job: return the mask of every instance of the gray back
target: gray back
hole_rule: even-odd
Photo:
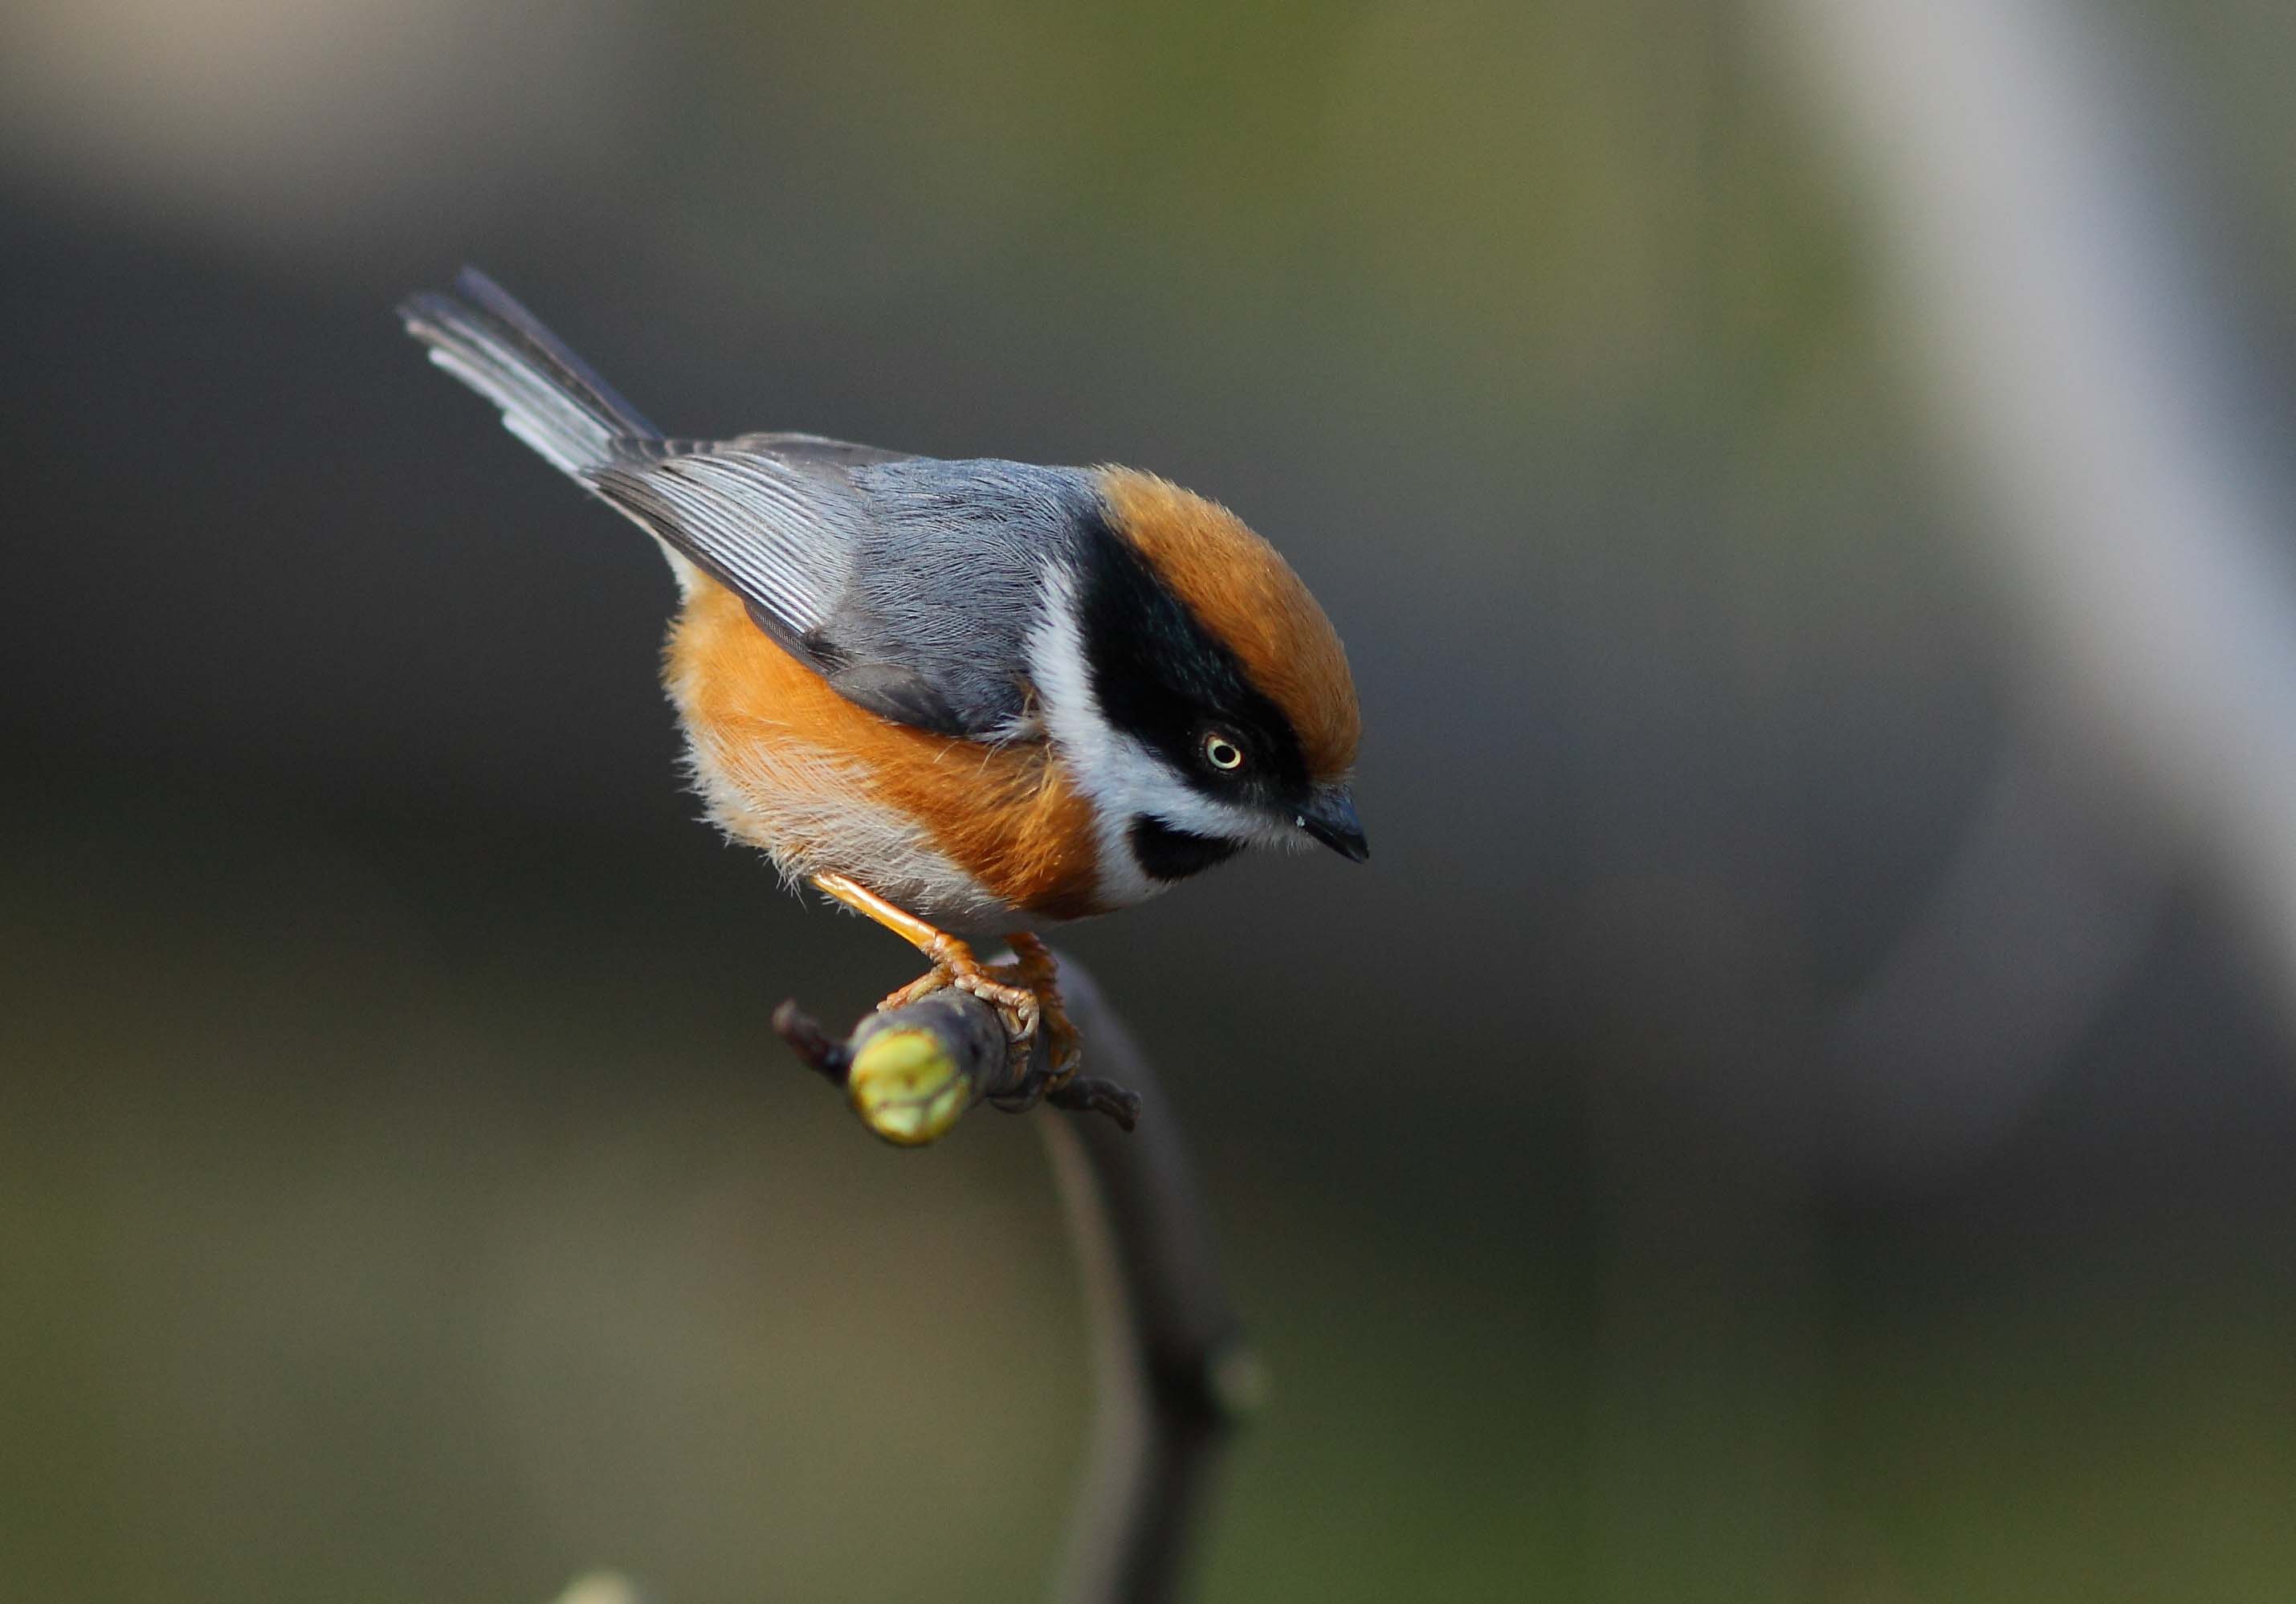
[[[664,441],[582,475],[598,493],[742,596],[753,620],[783,646],[806,659],[847,698],[899,722],[973,739],[996,740],[1020,734],[1029,718],[1026,641],[1039,615],[1049,564],[1075,553],[1098,506],[1090,473],[994,460],[942,461],[808,440],[795,450],[750,437],[718,447]]]
[[[864,523],[849,583],[827,628],[829,639],[862,660],[900,666],[922,678],[953,715],[956,729],[975,736],[1012,733],[1028,714],[1028,637],[1040,618],[1048,566],[1071,561],[1098,509],[1098,497],[1088,472],[995,460],[949,461],[919,458],[859,468],[852,477],[872,514]]]
[[[431,348],[433,359],[502,408],[504,424],[552,462],[742,597],[753,621],[855,703],[896,720],[954,736],[991,741],[1020,734],[1029,719],[1027,639],[1039,614],[1048,566],[1079,546],[1099,505],[1088,472],[991,460],[941,461],[801,433],[756,433],[718,443],[666,440],[522,306],[475,270],[464,270],[453,292],[414,295],[400,308],[410,332]]]

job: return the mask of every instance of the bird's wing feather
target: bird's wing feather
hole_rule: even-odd
[[[742,597],[754,622],[850,700],[899,723],[973,740],[1004,740],[1025,731],[1030,707],[1026,639],[1041,597],[1046,559],[1070,531],[1065,509],[1078,492],[1073,472],[1004,464],[951,464],[805,437],[749,436],[715,448],[662,442],[647,457],[628,456],[581,475],[599,495]]]
[[[757,625],[850,700],[899,723],[977,740],[1005,740],[1027,728],[1026,639],[1041,592],[1047,547],[1064,537],[1061,511],[1078,495],[1076,473],[996,463],[947,463],[804,433],[758,433],[717,444],[667,440],[530,312],[477,270],[465,270],[453,292],[414,295],[399,308],[410,332],[430,347],[435,361],[501,407],[506,424],[542,455],[741,597]]]
[[[972,735],[961,713],[926,676],[896,658],[859,658],[839,643],[835,625],[865,537],[869,515],[839,471],[816,472],[757,449],[703,448],[595,468],[582,475],[597,494],[740,596],[754,622],[785,649],[809,663],[847,698],[896,721],[951,735]]]
[[[766,453],[789,461],[816,463],[850,467],[878,464],[920,460],[917,454],[836,440],[806,432],[777,432],[744,434],[727,443],[731,448]]]
[[[849,495],[838,497],[817,477],[762,454],[704,450],[602,465],[581,475],[597,494],[742,596],[760,624],[785,645],[798,646],[827,621],[849,575],[864,512]]]

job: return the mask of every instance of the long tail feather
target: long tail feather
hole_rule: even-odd
[[[507,428],[563,472],[578,478],[624,456],[632,446],[660,440],[660,432],[516,300],[478,269],[466,267],[457,277],[455,292],[428,292],[410,297],[397,308],[410,333],[429,346],[433,362],[498,406]]]

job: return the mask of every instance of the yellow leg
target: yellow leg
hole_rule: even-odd
[[[1029,984],[1007,983],[978,959],[969,944],[880,897],[844,876],[830,874],[812,876],[818,889],[903,937],[924,954],[934,967],[927,975],[889,995],[879,1006],[881,1011],[903,1006],[952,984],[982,998],[1004,1014],[1008,1031],[1016,1041],[1028,1040],[1037,1030],[1040,1011],[1038,993]]]
[[[840,875],[826,874],[813,876],[813,884],[820,890],[904,938],[937,962],[949,950],[970,952],[965,943]]]

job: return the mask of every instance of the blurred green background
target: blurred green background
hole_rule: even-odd
[[[856,6],[234,0],[31,0],[0,17],[0,448],[8,470],[0,696],[0,1598],[46,1600],[529,1600],[596,1564],[630,1570],[665,1601],[1027,1599],[1049,1574],[1088,1408],[1078,1296],[1034,1132],[985,1112],[922,1154],[873,1145],[767,1028],[784,995],[848,1017],[914,967],[881,932],[797,902],[695,821],[653,667],[671,587],[648,543],[562,483],[399,334],[391,303],[479,262],[675,433],[794,427],[946,455],[1144,465],[1227,501],[1292,555],[1349,641],[1369,728],[1358,790],[1376,859],[1251,862],[1069,936],[1159,1059],[1196,1148],[1271,1398],[1232,1460],[1202,1575],[1210,1600],[2268,1600],[2296,1592],[2296,1095],[2283,1021],[2235,928],[2079,740],[2036,706],[1967,492],[1904,385],[1849,176],[1759,13],[1685,3]],[[2296,373],[2296,12],[2218,0],[2111,9],[2175,117],[2190,185],[2276,407]],[[897,1528],[867,1513],[884,1485],[939,1490]]]

